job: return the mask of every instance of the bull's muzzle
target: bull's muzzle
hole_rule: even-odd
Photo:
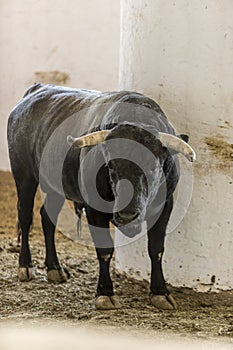
[[[124,211],[115,214],[114,219],[120,225],[125,225],[130,223],[136,219],[139,215],[139,212],[135,211],[136,212]]]

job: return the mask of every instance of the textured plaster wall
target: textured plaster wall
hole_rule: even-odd
[[[0,67],[0,169],[9,169],[6,141],[6,122],[9,112],[21,97],[28,86],[36,81],[56,83],[62,85],[103,90],[117,89],[118,79],[119,45],[119,29],[120,5],[118,0],[71,0],[67,1],[63,0],[10,0],[6,1],[0,0],[0,44],[1,48]]]
[[[233,27],[232,23],[233,3],[229,0],[166,1],[158,0],[121,0],[121,33],[120,88],[138,90],[154,98],[160,105],[178,131],[190,134],[190,142],[197,152],[197,161],[193,168],[193,179],[194,185],[191,203],[181,224],[172,226],[166,240],[166,253],[164,257],[164,269],[167,281],[176,286],[183,285],[201,290],[233,288],[233,151],[233,70]],[[117,254],[117,266],[119,270],[129,271],[133,274],[148,277],[150,268],[146,250],[146,240],[145,235],[140,242],[119,248]],[[188,196],[192,186],[188,187],[181,182],[180,192]],[[175,212],[175,216],[182,216],[180,210],[188,203],[181,200],[181,207]],[[184,168],[184,172],[192,179],[191,168]],[[119,233],[118,245],[127,243]],[[206,142],[208,137],[212,142]]]

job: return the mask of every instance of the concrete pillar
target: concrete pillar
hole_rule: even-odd
[[[185,286],[195,288],[200,291],[233,288],[233,120],[233,28],[232,24],[233,4],[231,0],[199,0],[188,2],[184,0],[121,0],[121,33],[120,78],[119,85],[120,89],[136,90],[150,96],[158,102],[179,133],[189,133],[190,143],[197,152],[197,161],[194,167],[194,186],[191,203],[181,224],[173,226],[166,238],[166,253],[164,257],[164,270],[167,281],[175,286]],[[116,265],[119,270],[129,272],[133,275],[148,278],[150,266],[146,251],[146,235],[132,244],[120,234],[117,234],[117,245],[122,246],[117,249]],[[184,192],[189,190],[186,185]],[[181,192],[183,184],[179,185]]]

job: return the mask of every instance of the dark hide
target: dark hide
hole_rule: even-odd
[[[97,294],[110,296],[114,294],[113,287],[109,272],[109,265],[114,249],[108,226],[111,220],[126,235],[132,237],[140,232],[142,221],[147,220],[148,229],[148,249],[152,264],[151,283],[151,292],[156,295],[168,295],[162,271],[162,258],[166,228],[173,205],[173,195],[179,175],[177,158],[161,145],[157,137],[159,131],[175,135],[175,132],[160,107],[152,100],[141,94],[127,91],[107,93],[36,84],[25,93],[24,97],[11,112],[8,123],[8,141],[11,166],[17,189],[18,199],[18,215],[19,225],[22,235],[22,245],[19,260],[20,267],[31,267],[32,263],[28,239],[32,216],[35,192],[39,183],[47,196],[41,210],[42,222],[46,245],[46,264],[48,271],[61,269],[57,256],[54,241],[54,233],[58,215],[66,198],[75,202],[76,213],[80,213],[81,209],[85,208],[87,218],[95,245],[100,266],[100,271]],[[122,140],[130,140],[139,143],[155,157],[155,162],[151,163],[144,152],[141,156],[143,163],[144,171],[130,160],[118,158],[111,159],[112,151],[108,142],[117,139],[122,156],[128,151]],[[76,137],[98,130],[111,129],[106,144],[80,149],[74,146],[69,147],[66,141],[67,134]],[[102,164],[97,173],[96,182],[97,192],[105,202],[106,211],[91,207],[87,201],[91,195],[93,177],[98,165]],[[124,187],[118,185],[123,178],[129,180],[134,188],[134,193],[130,202],[124,209],[117,210],[124,198]],[[90,160],[82,167],[82,162],[90,153]],[[129,156],[134,157],[133,149]],[[77,180],[80,173],[80,181]]]

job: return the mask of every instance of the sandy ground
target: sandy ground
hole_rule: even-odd
[[[103,312],[95,310],[93,305],[98,271],[98,265],[94,249],[74,242],[57,232],[57,248],[61,262],[69,270],[71,277],[67,283],[54,285],[47,282],[46,277],[46,270],[44,266],[44,244],[40,221],[39,210],[41,203],[40,195],[36,197],[34,223],[30,241],[34,264],[36,268],[36,279],[26,283],[20,283],[17,278],[18,248],[15,225],[16,221],[16,194],[13,180],[11,174],[6,172],[0,172],[0,262],[1,266],[0,281],[1,296],[0,305],[0,325],[13,321],[20,325],[26,321],[33,325],[45,322],[73,326],[89,326],[130,330],[138,332],[162,334],[164,333],[211,339],[218,341],[223,339],[229,342],[233,341],[233,291],[214,293],[198,293],[186,288],[171,288],[179,306],[179,311],[172,311],[160,312],[150,305],[148,296],[149,286],[147,281],[140,282],[120,275],[112,268],[112,275],[118,295],[121,299],[123,305],[123,309]]]

